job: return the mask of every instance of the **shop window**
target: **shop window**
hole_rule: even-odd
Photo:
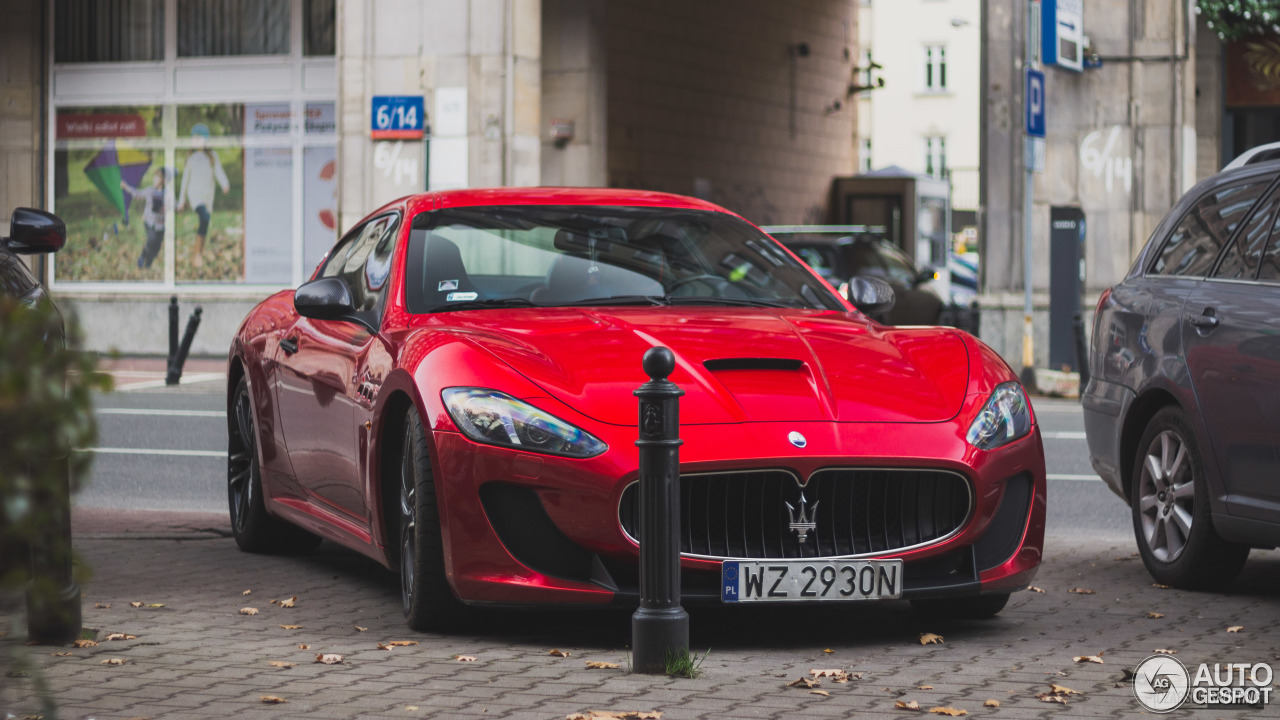
[[[164,0],[57,0],[55,4],[54,29],[55,61],[59,63],[160,61],[164,54]]]
[[[304,0],[303,52],[304,56],[335,56],[336,40],[335,30],[336,24],[336,0]]]
[[[288,54],[290,49],[290,16],[288,0],[177,0],[178,52],[179,57],[197,57]]]

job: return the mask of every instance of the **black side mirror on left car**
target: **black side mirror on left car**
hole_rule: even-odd
[[[11,252],[18,254],[39,254],[56,252],[64,246],[66,241],[66,224],[54,214],[31,208],[17,208],[12,212],[10,235],[0,243]]]
[[[335,277],[322,277],[302,284],[295,292],[294,299],[295,308],[300,315],[314,319],[344,321],[357,323],[376,333],[377,329],[368,317],[354,307],[354,299],[350,289],[342,278]]]
[[[862,313],[868,315],[874,315],[888,311],[893,307],[895,300],[894,291],[889,284],[877,278],[864,276],[855,276],[849,280],[847,293],[849,301]]]

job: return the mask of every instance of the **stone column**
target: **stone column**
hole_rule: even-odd
[[[605,23],[605,4],[591,0],[544,0],[543,26],[542,99],[542,180],[547,185],[578,186],[604,186],[607,182],[607,87],[604,43]]]

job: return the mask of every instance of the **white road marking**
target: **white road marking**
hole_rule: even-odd
[[[1042,438],[1047,439],[1076,440],[1082,440],[1086,439],[1086,435],[1084,431],[1050,431],[1048,432],[1042,432]]]
[[[1032,403],[1033,410],[1037,413],[1081,413],[1081,406],[1077,404],[1068,404],[1064,403],[1058,404],[1038,404]]]
[[[115,447],[78,448],[76,452],[88,452],[104,454],[123,454],[157,456],[205,457],[216,458],[225,458],[227,455],[226,451],[189,450],[173,449],[123,448]]]
[[[181,410],[142,408],[97,408],[96,413],[103,415],[157,416],[174,417],[192,417],[225,418],[226,412],[219,410]]]
[[[155,388],[166,387],[165,379],[162,377],[157,380],[116,385],[115,391],[126,391]],[[225,380],[225,373],[195,373],[197,374],[184,375],[181,379],[181,384],[193,384],[207,382],[214,380]]]
[[[1053,480],[1076,481],[1093,481],[1102,482],[1102,478],[1095,474],[1047,474],[1047,480]]]

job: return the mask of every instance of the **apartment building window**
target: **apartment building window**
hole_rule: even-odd
[[[941,92],[947,90],[947,78],[946,49],[944,45],[925,45],[923,51],[923,89],[928,92]]]
[[[926,136],[924,140],[924,164],[926,174],[940,178],[946,176],[946,138],[942,136]]]
[[[873,169],[872,160],[872,142],[871,138],[864,137],[859,139],[859,150],[858,165],[861,172],[869,172]]]
[[[164,0],[57,0],[54,7],[54,31],[55,63],[160,61],[164,54]]]

